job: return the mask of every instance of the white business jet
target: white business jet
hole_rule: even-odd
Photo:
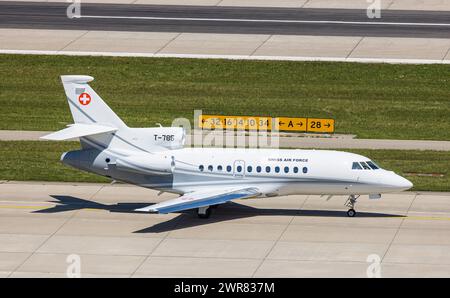
[[[138,209],[137,211],[156,213],[168,213],[191,209],[195,210],[200,218],[210,217],[211,207],[233,200],[291,195],[297,194],[336,195],[347,195],[348,216],[353,217],[356,213],[354,208],[357,198],[361,195],[367,195],[371,198],[380,198],[382,193],[402,191],[413,187],[411,182],[393,172],[382,169],[367,157],[351,153],[323,150],[300,150],[213,148],[183,148],[185,137],[183,127],[130,128],[113,112],[88,84],[93,78],[89,76],[70,75],[61,77],[74,122],[67,128],[42,137],[48,140],[62,140],[79,138],[82,149],[63,153],[60,160],[64,163],[76,168],[132,184],[161,191],[179,194],[179,197]]]

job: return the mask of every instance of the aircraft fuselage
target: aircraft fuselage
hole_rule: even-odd
[[[195,190],[201,190],[216,186],[225,187],[243,185],[257,187],[264,196],[303,194],[343,195],[350,194],[376,194],[399,191],[409,189],[412,185],[409,181],[391,171],[369,168],[354,169],[352,164],[370,161],[370,159],[360,155],[344,152],[324,150],[229,149],[220,148],[186,148],[174,150],[148,153],[116,152],[110,149],[98,150],[92,149],[69,152],[62,157],[63,162],[80,169],[141,186],[180,194]]]

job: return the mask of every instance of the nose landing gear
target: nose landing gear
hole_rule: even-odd
[[[350,195],[345,204],[345,206],[349,207],[350,208],[347,212],[347,216],[350,217],[354,217],[356,214],[356,212],[354,208],[357,200],[360,196],[361,195]]]

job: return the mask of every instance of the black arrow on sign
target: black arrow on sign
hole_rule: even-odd
[[[331,126],[328,122],[325,126],[327,126],[329,128]]]

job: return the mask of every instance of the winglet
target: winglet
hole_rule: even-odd
[[[140,212],[158,213],[158,210],[157,210],[151,207],[153,206],[151,205],[141,208],[137,209],[135,209],[135,211]]]

